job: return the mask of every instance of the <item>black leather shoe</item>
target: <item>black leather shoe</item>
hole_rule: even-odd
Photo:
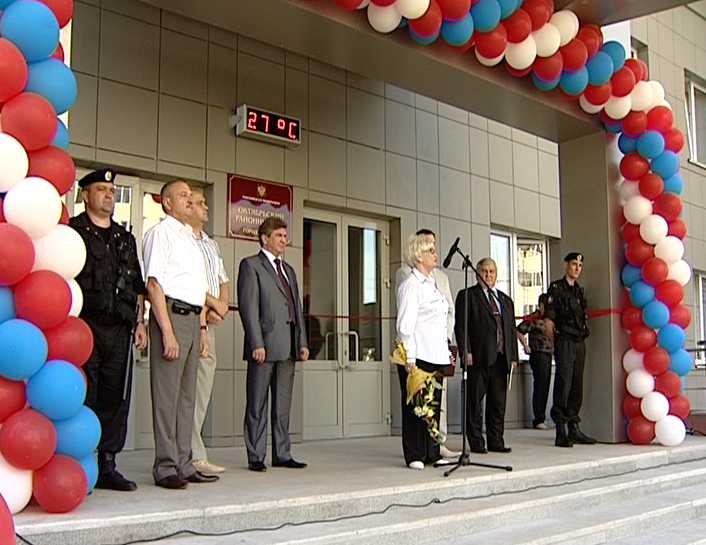
[[[266,465],[262,462],[256,461],[258,462],[253,462],[249,463],[249,467],[248,465],[249,470],[257,472],[265,472],[267,469]]]
[[[186,481],[190,483],[209,483],[218,481],[220,477],[216,475],[207,475],[197,471],[191,475],[185,478]]]
[[[565,448],[573,448],[573,443],[567,434],[566,423],[557,423],[556,428],[556,433],[555,446]]]
[[[169,489],[183,489],[187,487],[188,482],[177,475],[170,475],[166,477],[155,481],[156,486]]]
[[[505,453],[509,453],[512,451],[511,447],[504,446],[496,447],[492,447],[488,446],[488,451],[494,452]]]
[[[299,462],[293,459],[282,462],[272,462],[273,467],[293,468],[298,469],[302,468],[306,468],[308,464],[303,462]]]
[[[471,452],[479,454],[485,454],[489,451],[484,447],[477,447],[471,446],[470,448]]]
[[[95,488],[112,490],[117,491],[135,491],[137,487],[136,483],[127,479],[115,469],[111,471],[107,471],[99,474],[95,487]]]
[[[582,444],[589,445],[596,444],[597,440],[587,435],[581,431],[577,423],[569,423],[568,428],[568,436],[571,441],[575,444]]]

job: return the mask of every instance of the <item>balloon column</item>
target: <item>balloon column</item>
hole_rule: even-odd
[[[82,240],[74,230],[60,223],[63,209],[62,197],[73,185],[76,167],[65,149],[68,144],[64,126],[56,116],[68,110],[76,99],[76,82],[70,69],[64,64],[59,38],[60,29],[71,20],[74,0],[0,0],[0,216],[0,496],[0,533],[7,531],[2,512],[5,504],[12,514],[21,511],[33,497],[48,512],[67,512],[78,506],[88,493],[96,464],[94,453],[101,430],[96,416],[84,405],[86,382],[81,368],[92,351],[93,338],[86,324],[76,317],[81,310],[82,294],[73,277],[81,271],[87,254]]]
[[[581,24],[572,10],[555,11],[553,0],[331,0],[346,10],[366,9],[369,23],[378,32],[388,33],[403,27],[415,43],[426,46],[440,39],[465,55],[472,49],[477,60],[487,67],[505,62],[506,69],[515,77],[529,76],[536,88],[545,93],[558,89],[567,97],[573,98],[586,113],[598,114],[607,131],[619,136],[619,149],[624,155],[619,168],[624,179],[619,189],[622,201],[621,230],[625,243],[626,262],[621,278],[629,292],[621,323],[630,335],[631,348],[622,360],[628,376],[624,412],[629,419],[628,436],[633,443],[644,444],[656,440],[665,445],[679,445],[685,437],[684,421],[690,410],[688,399],[680,393],[680,380],[692,367],[692,359],[684,349],[685,331],[692,317],[683,303],[683,288],[691,279],[691,269],[683,259],[686,225],[681,218],[683,181],[679,174],[679,154],[685,142],[682,132],[674,126],[674,118],[661,84],[650,80],[645,62],[626,58],[626,51],[618,41],[605,42],[599,26]]]

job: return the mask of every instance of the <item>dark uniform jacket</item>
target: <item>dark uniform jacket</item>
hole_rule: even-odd
[[[576,282],[572,286],[563,278],[551,283],[548,292],[547,317],[554,321],[556,335],[574,341],[581,341],[588,337],[590,333],[588,327],[587,304],[582,287]]]

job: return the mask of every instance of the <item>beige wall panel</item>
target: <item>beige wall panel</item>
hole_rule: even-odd
[[[393,206],[406,208],[415,209],[417,205],[417,171],[416,161],[411,158],[391,153],[387,153],[385,159],[386,165],[386,203]]]
[[[178,98],[162,95],[160,99],[159,126],[159,138],[158,151],[159,159],[195,167],[205,167],[206,129],[206,105],[200,104]]]
[[[346,195],[346,145],[344,141],[312,132],[310,136],[309,151],[309,188],[315,190],[341,195]]]
[[[348,88],[347,107],[347,136],[348,140],[380,149],[384,147],[385,139],[385,113],[384,98],[356,89]]]
[[[357,144],[349,143],[347,147],[347,196],[356,199],[380,203],[385,203],[385,174],[384,155],[382,151],[363,146]]]

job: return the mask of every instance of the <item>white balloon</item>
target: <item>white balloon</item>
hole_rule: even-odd
[[[652,89],[653,97],[651,107],[655,107],[661,104],[665,99],[665,92],[663,87],[661,83],[657,81],[650,81],[648,82]]]
[[[629,393],[633,396],[638,398],[642,398],[646,395],[654,390],[655,379],[651,374],[643,369],[636,369],[630,372],[626,380],[626,386]]]
[[[671,105],[667,100],[663,100],[662,102],[657,105],[661,106],[664,106],[670,109],[670,110],[674,110],[673,109]]]
[[[28,170],[28,157],[26,152],[20,142],[10,135],[5,133],[0,133],[0,165],[3,165],[0,169],[0,192],[6,192],[26,177]]]
[[[577,17],[571,10],[561,10],[553,14],[549,22],[551,24],[557,28],[560,34],[560,45],[563,46],[567,44],[576,37],[579,29],[579,22]]]
[[[31,499],[32,493],[33,472],[30,470],[25,470],[17,468],[9,464],[0,453],[0,494],[5,500],[11,513],[16,514],[24,509]]]
[[[643,416],[648,420],[655,422],[662,420],[669,412],[669,402],[665,396],[661,393],[656,391],[652,391],[644,396],[641,401],[641,411]]]
[[[37,177],[29,177],[20,181],[9,190],[4,199],[4,210],[6,221],[21,228],[32,238],[39,238],[48,233],[58,222],[61,216],[62,208],[61,199],[55,187],[45,179]]]
[[[587,100],[583,94],[579,98],[579,104],[583,111],[590,114],[594,114],[599,113],[603,109],[603,105],[595,105],[591,103]]]
[[[508,43],[505,52],[505,61],[513,68],[519,70],[523,70],[530,67],[536,59],[537,53],[537,49],[535,41],[531,34],[521,43]]]
[[[682,241],[678,238],[674,236],[667,236],[655,246],[655,251],[654,249],[655,256],[665,261],[669,265],[673,264],[681,260],[684,254],[684,246]]]
[[[638,225],[645,219],[652,214],[652,204],[650,200],[640,195],[636,195],[628,199],[624,207],[624,214],[626,219],[631,223]]]
[[[607,115],[614,119],[618,120],[623,118],[630,112],[632,104],[630,95],[628,95],[621,97],[612,96],[607,102],[604,107]]]
[[[656,244],[668,236],[668,225],[665,219],[661,215],[653,214],[646,218],[641,222],[639,231],[642,239],[649,244]]]
[[[52,270],[66,279],[76,277],[81,271],[84,265],[86,257],[86,248],[83,240],[74,229],[66,225],[58,224],[46,236],[33,240],[35,252],[35,262],[32,270]]]
[[[370,0],[362,0],[361,2],[356,9],[362,9],[366,7],[370,4]]]
[[[684,286],[690,282],[691,278],[692,272],[691,268],[687,262],[682,259],[674,263],[670,264],[668,268],[668,274],[667,278],[670,279],[675,280]]]
[[[555,54],[558,50],[561,44],[561,35],[559,31],[555,26],[548,22],[539,29],[531,34],[536,42],[537,52],[537,56],[542,57],[549,57]]]
[[[412,20],[417,19],[426,13],[427,9],[429,8],[430,0],[395,0],[394,6],[400,15]]]
[[[679,418],[673,415],[667,415],[656,423],[655,428],[655,434],[658,442],[665,446],[678,446],[684,441],[686,433],[686,429],[683,421]]]
[[[69,278],[67,282],[71,291],[72,298],[71,301],[71,306],[69,312],[70,316],[78,317],[82,309],[83,301],[83,296],[81,288],[74,278]]]
[[[367,15],[370,25],[377,31],[381,33],[388,33],[393,31],[399,27],[402,17],[393,4],[388,6],[379,6],[373,3],[370,3],[367,8]]]
[[[624,354],[622,362],[624,370],[628,374],[637,369],[644,370],[644,353],[631,348]]]
[[[637,111],[648,111],[653,103],[653,91],[652,87],[648,82],[640,81],[636,85],[632,92],[630,93],[632,110]]]
[[[495,66],[501,62],[505,55],[505,51],[497,57],[493,58],[488,58],[483,56],[479,54],[477,49],[475,49],[475,55],[477,59],[482,65],[490,67]]]
[[[619,185],[619,192],[621,199],[625,202],[629,201],[632,197],[640,195],[639,188],[639,184],[637,181],[625,180]]]

